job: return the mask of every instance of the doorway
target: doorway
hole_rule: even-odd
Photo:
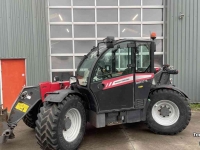
[[[1,65],[0,64],[1,70],[1,86],[2,84],[1,95],[2,99],[1,101],[3,105],[4,108],[8,108],[8,111],[10,111],[13,104],[22,89],[22,87],[26,85],[26,80],[25,63],[25,59],[4,59],[0,61]]]

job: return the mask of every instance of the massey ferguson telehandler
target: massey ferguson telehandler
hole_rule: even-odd
[[[1,110],[0,138],[1,143],[16,136],[12,132],[22,118],[26,125],[32,128],[35,128],[37,141],[43,150],[73,150],[77,149],[83,139],[87,122],[98,128],[114,125],[144,121],[146,122],[150,130],[157,134],[172,135],[176,134],[184,130],[189,123],[191,118],[191,110],[188,102],[189,98],[184,92],[172,84],[170,78],[170,74],[177,74],[179,73],[167,64],[160,68],[154,68],[154,52],[156,51],[155,34],[152,33],[151,40],[136,40],[130,39],[114,40],[114,37],[108,37],[101,42],[88,53],[80,62],[75,76],[71,77],[69,81],[62,81],[55,77],[55,82],[45,82],[41,83],[37,86],[24,87],[13,105],[10,115],[7,120],[7,114],[6,110]]]

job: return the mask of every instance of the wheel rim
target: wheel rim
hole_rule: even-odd
[[[69,110],[66,114],[64,119],[65,129],[63,129],[63,135],[66,141],[70,142],[74,141],[77,137],[80,131],[81,123],[81,116],[78,110],[74,108],[73,108]]]
[[[155,121],[159,124],[164,126],[168,126],[172,125],[177,122],[178,118],[179,120],[180,112],[178,106],[173,102],[169,100],[160,100],[159,102],[155,103],[153,107],[152,108],[152,116]]]

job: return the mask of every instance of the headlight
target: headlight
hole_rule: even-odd
[[[27,93],[29,92],[26,91],[22,92],[22,93],[20,97],[22,99],[31,99],[31,96]]]

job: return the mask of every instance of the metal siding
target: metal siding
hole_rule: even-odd
[[[46,11],[47,9],[47,0],[1,0],[0,3],[0,59],[24,58],[26,59],[26,71],[27,85],[35,85],[42,81],[46,81],[50,79],[49,74],[49,63],[47,54],[49,50],[48,51],[47,24],[47,19],[46,21],[47,15]]]
[[[199,100],[200,98],[200,93],[199,95],[200,91],[199,93],[200,85],[200,81],[199,77],[200,73],[200,68],[197,68],[200,66],[197,65],[196,72],[197,78],[196,82],[197,86],[196,88],[197,96],[197,100]],[[198,27],[197,32],[197,52],[196,56],[197,60],[196,64],[199,64],[200,64],[200,59],[198,59],[200,55],[200,51],[199,53],[200,48],[200,44],[199,40],[200,36],[200,30]],[[197,20],[197,26],[200,25],[200,10],[198,8],[200,8],[200,2],[198,2],[197,4],[197,11],[198,9],[197,14],[197,18],[198,22]]]
[[[196,0],[167,0],[167,32],[166,30],[167,38],[167,44],[165,48],[167,49],[167,63],[173,66],[179,70],[179,74],[173,77],[173,83],[187,93],[189,97],[193,103],[200,102],[200,80],[199,75],[200,73],[198,64],[200,64],[200,59],[198,59],[200,56],[199,48],[200,50],[200,44],[199,40],[200,30],[197,28],[200,24],[200,1]],[[181,11],[185,15],[182,19],[178,19]]]

